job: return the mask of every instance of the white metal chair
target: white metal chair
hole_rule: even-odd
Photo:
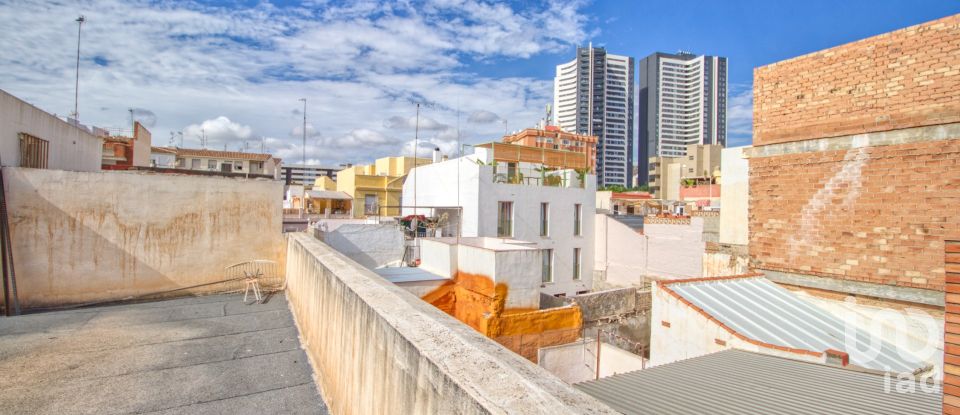
[[[262,298],[261,291],[259,283],[259,278],[264,274],[258,269],[252,273],[248,271],[244,270],[244,281],[246,286],[244,295],[243,302],[246,302],[249,294],[252,289],[257,303],[262,302]]]

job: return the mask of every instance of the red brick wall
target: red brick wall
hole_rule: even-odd
[[[760,145],[954,122],[960,122],[960,14],[757,68],[754,72],[754,96],[753,145]]]
[[[946,279],[945,341],[944,350],[943,410],[943,414],[960,414],[960,240],[946,241],[945,257]]]
[[[884,284],[940,290],[944,288],[943,252],[945,235],[960,235],[960,136],[956,139],[823,152],[812,152],[750,159],[750,255],[760,268]]]

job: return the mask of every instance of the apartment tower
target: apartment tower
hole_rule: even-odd
[[[640,69],[638,102],[639,132],[639,183],[646,183],[649,178],[649,158],[654,157],[682,157],[686,155],[687,146],[693,144],[726,146],[727,58],[714,56],[699,56],[686,52],[672,54],[657,52],[641,60],[638,65]]]
[[[591,47],[578,47],[576,59],[556,67],[554,91],[554,123],[566,132],[597,137],[596,173],[598,186],[622,185],[628,187],[634,186],[632,174],[634,163],[634,97],[635,93],[634,74],[634,61],[631,57],[609,54],[602,48]]]

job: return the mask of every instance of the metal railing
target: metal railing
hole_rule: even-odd
[[[260,286],[266,291],[278,291],[285,288],[285,277],[279,265],[276,261],[268,260],[253,260],[230,265],[224,269],[224,280],[242,279],[246,277],[257,276]],[[237,291],[243,290],[242,283],[236,283]]]

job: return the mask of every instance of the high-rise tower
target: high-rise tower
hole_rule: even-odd
[[[639,135],[639,182],[647,183],[649,168],[648,163],[650,157],[685,157],[688,144],[713,144],[725,146],[727,127],[727,58],[714,56],[699,56],[685,52],[674,54],[657,52],[641,60],[638,65],[640,70],[638,99]]]
[[[634,119],[634,58],[610,54],[603,48],[591,47],[577,48],[577,56],[573,61],[557,66],[554,89],[554,123],[566,132],[598,136],[596,169],[598,186],[621,185],[627,187],[633,187],[634,145],[635,140]]]

